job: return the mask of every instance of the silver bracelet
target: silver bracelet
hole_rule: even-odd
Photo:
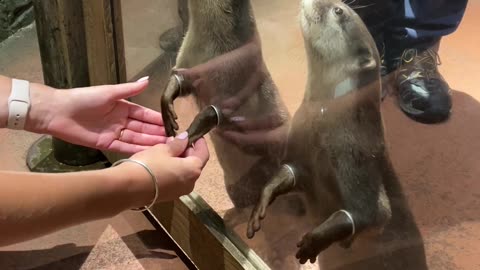
[[[341,212],[345,214],[351,222],[352,228],[351,237],[353,237],[356,233],[356,229],[355,222],[350,212],[347,211],[342,209],[337,212]]]
[[[157,180],[155,175],[154,174],[148,166],[142,162],[136,160],[130,159],[122,159],[117,161],[111,166],[114,167],[121,164],[125,162],[132,162],[140,165],[145,168],[150,175],[154,185],[155,191],[155,195],[153,200],[150,205],[139,208],[131,209],[133,211],[137,211],[142,212],[150,209],[156,202],[158,198],[159,193]]]

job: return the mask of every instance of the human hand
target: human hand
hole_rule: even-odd
[[[216,132],[248,153],[255,154],[274,154],[281,153],[286,143],[288,132],[289,117],[287,108],[274,96],[263,105],[263,112],[258,114],[254,113],[247,116],[242,114],[247,103],[252,100],[252,96],[257,97],[259,91],[264,91],[264,88],[272,89],[276,88],[271,79],[261,54],[261,47],[257,39],[253,39],[236,49],[194,67],[186,69],[181,68],[173,70],[174,74],[182,78],[182,92],[195,92],[197,98],[207,105],[213,105],[218,109],[220,124]],[[211,117],[204,117],[203,112],[209,112],[205,110],[199,113],[189,129],[190,135],[194,137],[198,134],[203,135],[212,128]],[[166,113],[163,119],[166,123]]]
[[[276,113],[263,116],[264,117],[246,119],[242,117],[233,117],[229,120],[234,124],[235,129],[228,129],[218,130],[218,134],[232,143],[241,147],[245,152],[253,154],[282,154],[287,142],[289,125],[288,116],[284,116]]]
[[[188,147],[188,133],[184,132],[174,139],[170,138],[166,144],[160,144],[138,153],[132,156],[131,159],[140,161],[144,163],[150,168],[157,178],[159,190],[158,201],[171,201],[183,195],[186,195],[193,191],[196,182],[209,159],[209,153],[206,141],[202,138],[196,141],[193,147]],[[146,171],[141,167],[136,164],[130,163],[124,163],[119,166],[130,166],[130,172],[135,173],[137,172],[142,174],[143,183],[148,191],[153,192],[152,184]],[[153,194],[149,197],[145,197],[146,200],[151,200]],[[145,205],[150,202],[144,201]]]
[[[188,68],[176,68],[172,69],[169,81],[161,98],[161,106],[162,114],[167,136],[174,136],[178,130],[177,117],[174,107],[174,100],[181,96],[186,96],[195,92],[196,99],[206,105],[215,105],[222,108],[223,110],[232,112],[236,110],[255,92],[261,87],[262,83],[266,76],[266,68],[262,60],[261,49],[259,45],[258,39],[254,39],[229,52],[213,58],[201,64]]]
[[[148,80],[142,80],[137,82],[114,85],[107,85],[73,89],[66,91],[56,90],[52,96],[52,100],[47,104],[51,107],[49,116],[45,125],[45,133],[72,143],[102,150],[116,151],[131,154],[144,150],[154,145],[167,142],[161,114],[157,112],[129,102],[124,99],[140,94],[148,84]]]

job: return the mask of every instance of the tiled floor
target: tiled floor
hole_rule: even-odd
[[[400,112],[392,95],[383,104],[388,141],[393,161],[423,235],[430,267],[434,270],[465,269],[480,269],[480,184],[479,180],[480,126],[480,93],[477,89],[480,57],[478,27],[480,23],[480,1],[470,0],[464,20],[458,31],[443,39],[440,54],[443,63],[440,69],[453,89],[454,112],[449,122],[441,125],[423,125],[411,121]],[[141,217],[132,213],[126,213],[116,218],[78,226],[37,240],[1,249],[0,256],[0,269],[30,269],[34,267],[42,269],[109,269],[185,269],[166,241],[150,242],[152,227]],[[292,24],[298,10],[296,1],[284,0],[253,0],[262,40],[265,59],[275,81],[281,90],[281,94],[291,112],[295,111],[303,94],[306,65],[302,41],[298,24]],[[159,55],[156,37],[165,29],[165,24],[174,23],[174,18],[162,17],[155,13],[158,8],[153,0],[136,1],[124,1],[127,59],[130,75],[136,74],[144,65]],[[34,31],[26,31],[23,35],[0,46],[0,74],[16,76],[35,81],[42,81],[40,64]],[[225,194],[222,178],[216,155],[212,152],[212,157],[196,189],[216,210],[223,213],[231,207]],[[36,135],[0,130],[0,155],[10,157],[0,164],[0,169],[25,170],[24,162],[26,149],[36,139]],[[159,106],[151,91],[137,100],[152,107]],[[190,106],[178,106],[179,115],[186,115],[185,124],[192,115]],[[276,220],[275,226],[282,227],[289,222]],[[109,256],[116,252],[122,252],[122,256]],[[244,235],[244,227],[240,226],[239,232]],[[165,5],[167,9],[175,10],[169,5]]]

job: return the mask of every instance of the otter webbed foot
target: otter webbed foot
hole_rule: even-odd
[[[253,211],[248,222],[247,233],[247,238],[252,239],[257,231],[259,231],[261,227],[261,220],[265,218],[266,214],[266,210],[269,205],[274,202],[277,197],[290,191],[294,189],[295,185],[295,175],[293,169],[288,165],[284,165],[280,170],[266,185],[263,189],[260,199]]]

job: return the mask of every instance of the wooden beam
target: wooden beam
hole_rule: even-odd
[[[246,269],[270,269],[266,263],[237,236],[235,232],[226,226],[220,216],[196,193],[191,193],[190,195],[182,197],[174,202],[157,204],[150,211],[151,215],[155,217],[157,222],[168,232],[177,244],[193,262],[200,269],[210,269],[214,270],[219,269],[235,270]]]

